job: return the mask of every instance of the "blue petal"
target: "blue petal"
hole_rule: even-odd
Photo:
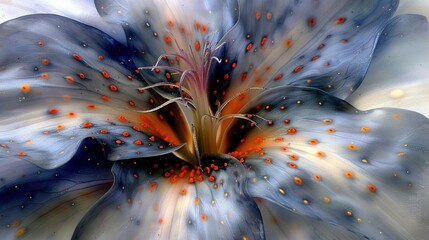
[[[129,239],[137,239],[143,236],[148,239],[263,239],[264,235],[260,213],[254,202],[244,191],[245,169],[237,160],[232,160],[226,169],[222,167],[217,171],[211,171],[212,180],[208,175],[199,175],[205,178],[198,181],[195,174],[195,183],[189,183],[191,169],[184,176],[180,177],[181,169],[186,166],[168,156],[158,159],[147,159],[146,163],[115,162],[113,169],[115,183],[108,193],[92,208],[79,224],[72,239],[92,239],[96,238]],[[206,160],[218,159],[216,156]]]
[[[56,170],[48,170],[42,169],[30,163],[21,160],[0,160],[0,236],[4,239],[46,239],[50,238],[65,239],[70,238],[76,225],[92,204],[107,192],[113,181],[110,170],[111,166],[110,162],[103,161],[103,156],[97,141],[84,141],[84,148],[69,162]]]
[[[178,136],[171,134],[170,122],[181,124],[180,111],[173,107],[154,114],[143,114],[139,111],[153,108],[152,102],[158,103],[164,101],[146,91],[137,91],[143,84],[140,76],[134,73],[135,67],[130,60],[130,54],[123,46],[107,35],[93,28],[62,17],[51,15],[31,15],[7,22],[0,26],[0,46],[2,53],[0,60],[0,101],[2,102],[0,120],[1,125],[0,150],[0,158],[17,158],[29,160],[44,168],[54,168],[64,163],[72,157],[82,139],[89,137],[95,137],[108,147],[106,152],[111,160],[158,155],[173,151],[178,147],[169,147],[170,144],[179,144]],[[150,124],[151,119],[156,119],[157,124]],[[163,115],[164,121],[159,120],[158,114]],[[175,115],[169,114],[170,109]]]
[[[206,41],[216,43],[232,26],[236,20],[237,10],[236,1],[232,0],[212,1],[208,0],[172,1],[161,1],[151,0],[147,1],[133,0],[96,0],[95,3],[98,10],[103,17],[110,22],[123,24],[127,37],[129,48],[133,50],[135,54],[133,59],[138,67],[146,67],[155,65],[157,59],[165,54],[180,54],[182,48],[186,51],[192,51],[197,54],[202,52]],[[167,81],[172,82],[178,82],[180,76],[175,75],[174,72],[168,71],[162,69],[157,73],[146,72],[146,80],[151,83],[163,82]],[[182,61],[178,61],[174,57],[168,56],[168,58],[160,62],[160,65],[177,67],[184,66]]]
[[[224,60],[221,64],[215,66],[212,70],[213,75],[209,92],[213,95],[213,103],[217,100],[222,102],[240,92],[244,92],[253,87],[269,87],[289,85],[315,87],[323,90],[337,97],[344,98],[351,94],[361,82],[367,70],[378,36],[389,19],[393,14],[398,4],[398,0],[332,1],[287,1],[279,0],[270,2],[258,1],[241,1],[240,10],[240,18],[236,26],[222,39],[226,44],[219,52],[217,57]]]
[[[429,116],[429,104],[425,104],[429,98],[429,46],[428,42],[429,36],[429,24],[425,17],[417,15],[400,15],[392,20],[382,33],[374,53],[374,57],[366,77],[362,85],[346,100],[357,107],[363,109],[383,107],[397,107],[415,111]]]
[[[232,136],[231,142],[239,143],[230,149],[231,153],[244,161],[249,171],[249,183],[247,187],[250,195],[272,201],[298,214],[315,218],[338,226],[370,239],[419,239],[427,233],[429,202],[424,200],[429,196],[428,186],[429,158],[429,120],[420,114],[398,109],[379,109],[362,112],[357,110],[341,100],[314,89],[284,87],[266,91],[246,107],[248,112],[270,121],[266,122],[253,118],[259,128],[250,122],[239,123],[230,129]]]

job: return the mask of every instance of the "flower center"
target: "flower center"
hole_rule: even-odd
[[[163,69],[180,75],[180,80],[176,83],[169,82],[153,84],[146,87],[143,89],[153,88],[161,86],[168,86],[178,89],[179,96],[170,97],[166,102],[157,107],[143,112],[150,112],[155,111],[171,103],[179,103],[182,109],[185,114],[192,133],[192,145],[191,149],[194,155],[195,160],[194,164],[201,164],[201,160],[205,154],[219,153],[219,131],[222,120],[226,117],[221,116],[222,106],[218,110],[214,112],[211,107],[207,92],[209,81],[209,70],[213,62],[219,63],[222,61],[215,56],[215,51],[220,48],[223,44],[212,46],[209,42],[205,42],[203,49],[198,48],[194,51],[190,45],[187,51],[176,44],[179,53],[165,54],[159,57],[155,65],[151,67],[143,67],[139,69],[148,70]],[[160,61],[169,57],[173,57],[180,60],[180,67],[170,66],[169,65],[163,66],[160,65]]]

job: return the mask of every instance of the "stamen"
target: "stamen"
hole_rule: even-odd
[[[191,101],[191,99],[179,97],[177,98],[175,98],[171,99],[156,107],[148,110],[144,110],[138,111],[136,112],[147,113],[148,113],[156,111],[168,105],[176,102],[183,105],[188,106],[187,103]]]

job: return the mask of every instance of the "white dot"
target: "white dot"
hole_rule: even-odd
[[[394,99],[398,99],[404,96],[405,94],[405,92],[401,89],[395,89],[391,91],[390,90],[389,96]]]

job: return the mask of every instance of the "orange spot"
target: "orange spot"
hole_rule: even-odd
[[[57,114],[58,114],[59,110],[55,108],[50,108],[52,109],[49,109],[48,113],[49,111],[49,113],[54,115]]]
[[[207,220],[207,215],[205,214],[201,214],[201,219],[203,222]]]
[[[41,78],[45,79],[49,78],[49,75],[47,73],[43,73],[39,76],[41,76]]]
[[[157,185],[157,183],[153,182],[149,184],[149,189],[152,193],[155,189],[156,191]]]
[[[366,126],[364,126],[361,128],[361,132],[364,133],[366,133],[370,131],[370,128]]]
[[[246,51],[247,52],[251,50],[253,46],[253,44],[252,43],[248,43],[245,49]]]
[[[376,192],[376,187],[374,185],[370,184],[367,185],[369,191],[372,192]]]
[[[297,168],[297,165],[293,163],[288,163],[288,166],[291,168]]]
[[[335,129],[331,128],[330,128],[326,130],[326,132],[331,134],[335,132]]]
[[[303,66],[301,65],[297,66],[293,71],[295,73],[296,73],[302,70],[303,68]]]
[[[106,71],[102,71],[102,74],[105,79],[109,79],[110,77],[109,73]]]
[[[185,189],[181,189],[180,191],[180,195],[186,195],[187,194],[187,190]]]
[[[288,134],[291,135],[295,134],[296,133],[296,129],[294,128],[289,128],[287,131]]]
[[[316,174],[313,176],[316,181],[320,181],[321,180],[321,176],[317,174]]]
[[[333,122],[331,119],[325,119],[321,121],[324,122],[322,123],[329,124]]]
[[[256,19],[259,20],[260,20],[261,16],[262,16],[260,11],[258,10],[255,15]]]
[[[200,202],[200,198],[196,197],[195,196],[194,202],[195,204],[199,204]]]
[[[100,132],[102,134],[107,134],[108,132],[108,130],[106,129],[101,129]]]
[[[109,86],[109,89],[113,92],[117,92],[118,91],[118,87],[116,85],[112,84]]]
[[[91,122],[87,121],[88,122],[84,122],[83,125],[84,128],[91,128],[93,126]]]
[[[275,79],[273,80],[277,81],[281,79],[282,79],[283,75],[284,74],[279,74],[273,78]]]
[[[261,40],[261,46],[263,46],[267,41],[267,37],[263,37]]]
[[[18,151],[17,156],[26,156],[28,155],[24,152],[19,152]]]
[[[49,64],[49,60],[47,59],[42,59],[42,61],[41,61],[43,65],[48,65]]]
[[[172,40],[170,36],[169,35],[165,35],[164,39],[167,44],[171,44]]]
[[[293,43],[291,39],[289,39],[284,42],[285,47],[289,48],[290,47],[291,47]]]
[[[102,98],[101,99],[104,101],[109,101],[109,97],[104,95],[100,97]]]
[[[311,145],[315,145],[319,143],[318,140],[314,139],[312,139],[307,142]]]
[[[79,61],[83,61],[82,60],[81,56],[75,53],[73,54],[73,58],[74,58]]]
[[[315,56],[313,56],[312,61],[315,61],[319,59],[319,56],[317,55]]]
[[[346,18],[344,17],[338,17],[340,18],[336,19],[335,24],[341,24],[345,22],[346,20]]]
[[[87,108],[92,110],[96,109],[96,105],[94,104],[87,104]]]
[[[302,179],[298,177],[294,177],[294,180],[296,184],[300,185],[304,184],[303,183]]]
[[[140,140],[138,139],[134,141],[134,144],[138,145],[142,145],[144,143]]]
[[[153,142],[155,141],[155,137],[153,136],[152,136],[148,139]]]
[[[308,24],[311,28],[312,27],[316,24],[316,20],[312,17],[310,19],[309,17]]]
[[[353,173],[349,171],[346,171],[345,174],[346,177],[350,179],[354,177]]]
[[[76,113],[74,112],[69,112],[66,114],[70,117],[76,117]]]
[[[288,156],[289,158],[290,159],[296,161],[299,159],[297,155],[293,154]]]
[[[84,79],[85,79],[85,74],[83,73],[79,73],[79,78]]]
[[[15,235],[18,237],[24,235],[26,232],[26,228],[20,228],[16,230]]]
[[[353,150],[357,150],[357,146],[353,144],[349,144],[347,147],[349,148],[347,149]]]
[[[269,20],[271,20],[272,16],[272,13],[268,11],[266,15],[266,19]]]
[[[201,27],[201,31],[204,33],[208,32],[207,31],[207,26],[206,25],[202,25]]]
[[[200,50],[201,46],[200,42],[198,41],[196,41],[195,44],[195,48],[198,52]]]
[[[41,41],[38,41],[37,44],[39,47],[43,47],[44,45],[45,44]]]
[[[127,137],[129,136],[129,133],[127,131],[123,131],[125,132],[122,132],[122,136]]]
[[[270,158],[266,158],[265,161],[267,163],[271,163],[271,159]]]
[[[73,77],[71,76],[67,76],[65,77],[66,81],[70,84],[73,84],[75,81]]]
[[[100,55],[98,57],[99,60],[104,60],[104,56]]]
[[[60,124],[59,123],[56,127],[57,130],[61,130],[64,129],[64,125]]]

